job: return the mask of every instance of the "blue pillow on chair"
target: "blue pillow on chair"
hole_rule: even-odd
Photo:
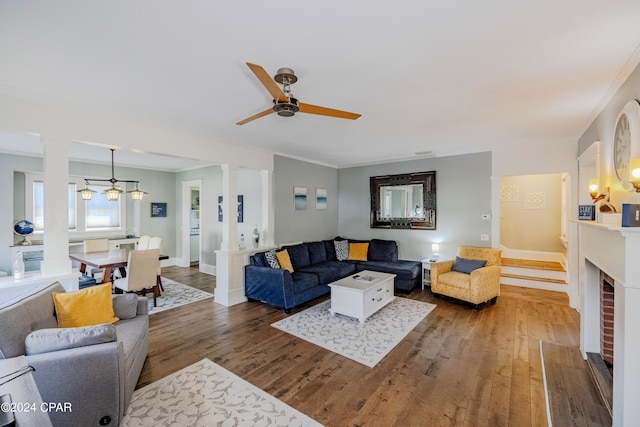
[[[484,267],[488,261],[482,260],[469,259],[461,258],[456,256],[456,260],[454,262],[452,267],[452,271],[455,271],[463,273],[470,274],[473,270]]]

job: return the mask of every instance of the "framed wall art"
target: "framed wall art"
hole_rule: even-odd
[[[323,188],[316,188],[316,209],[321,210],[326,210],[327,208],[327,190]]]
[[[167,215],[167,203],[165,202],[151,202],[150,207],[151,207],[150,212],[150,214],[152,218],[157,217],[166,217]]]
[[[294,187],[294,210],[298,211],[307,209],[307,187]]]

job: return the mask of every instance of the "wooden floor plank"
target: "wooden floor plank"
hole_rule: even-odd
[[[429,289],[416,289],[407,298],[437,304],[436,308],[393,350],[373,369],[273,328],[271,324],[288,316],[283,311],[261,303],[249,302],[226,308],[210,299],[150,316],[150,349],[137,387],[144,386],[204,358],[211,360],[327,426],[508,426],[546,426],[545,400],[542,390],[542,364],[535,352],[539,339],[573,346],[579,342],[579,316],[568,304],[568,297],[561,293],[503,285],[497,303],[478,311],[452,301],[434,298]],[[198,272],[196,268],[163,267],[164,277],[210,292],[215,290],[215,277]],[[322,297],[292,311],[297,312],[327,299]],[[593,416],[591,408],[584,408],[584,416]]]

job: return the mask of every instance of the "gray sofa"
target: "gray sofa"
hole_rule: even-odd
[[[113,295],[114,312],[121,319],[117,323],[77,328],[57,328],[52,292],[65,292],[64,286],[57,282],[10,302],[0,308],[0,358],[11,358],[26,354],[27,362],[35,369],[33,376],[44,402],[58,402],[71,404],[72,412],[49,412],[53,426],[118,426],[126,410],[136,385],[148,351],[148,299],[134,294]]]

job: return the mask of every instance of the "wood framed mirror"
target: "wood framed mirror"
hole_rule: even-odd
[[[371,201],[370,228],[436,230],[436,171],[405,174],[389,175],[370,177],[370,193]]]

